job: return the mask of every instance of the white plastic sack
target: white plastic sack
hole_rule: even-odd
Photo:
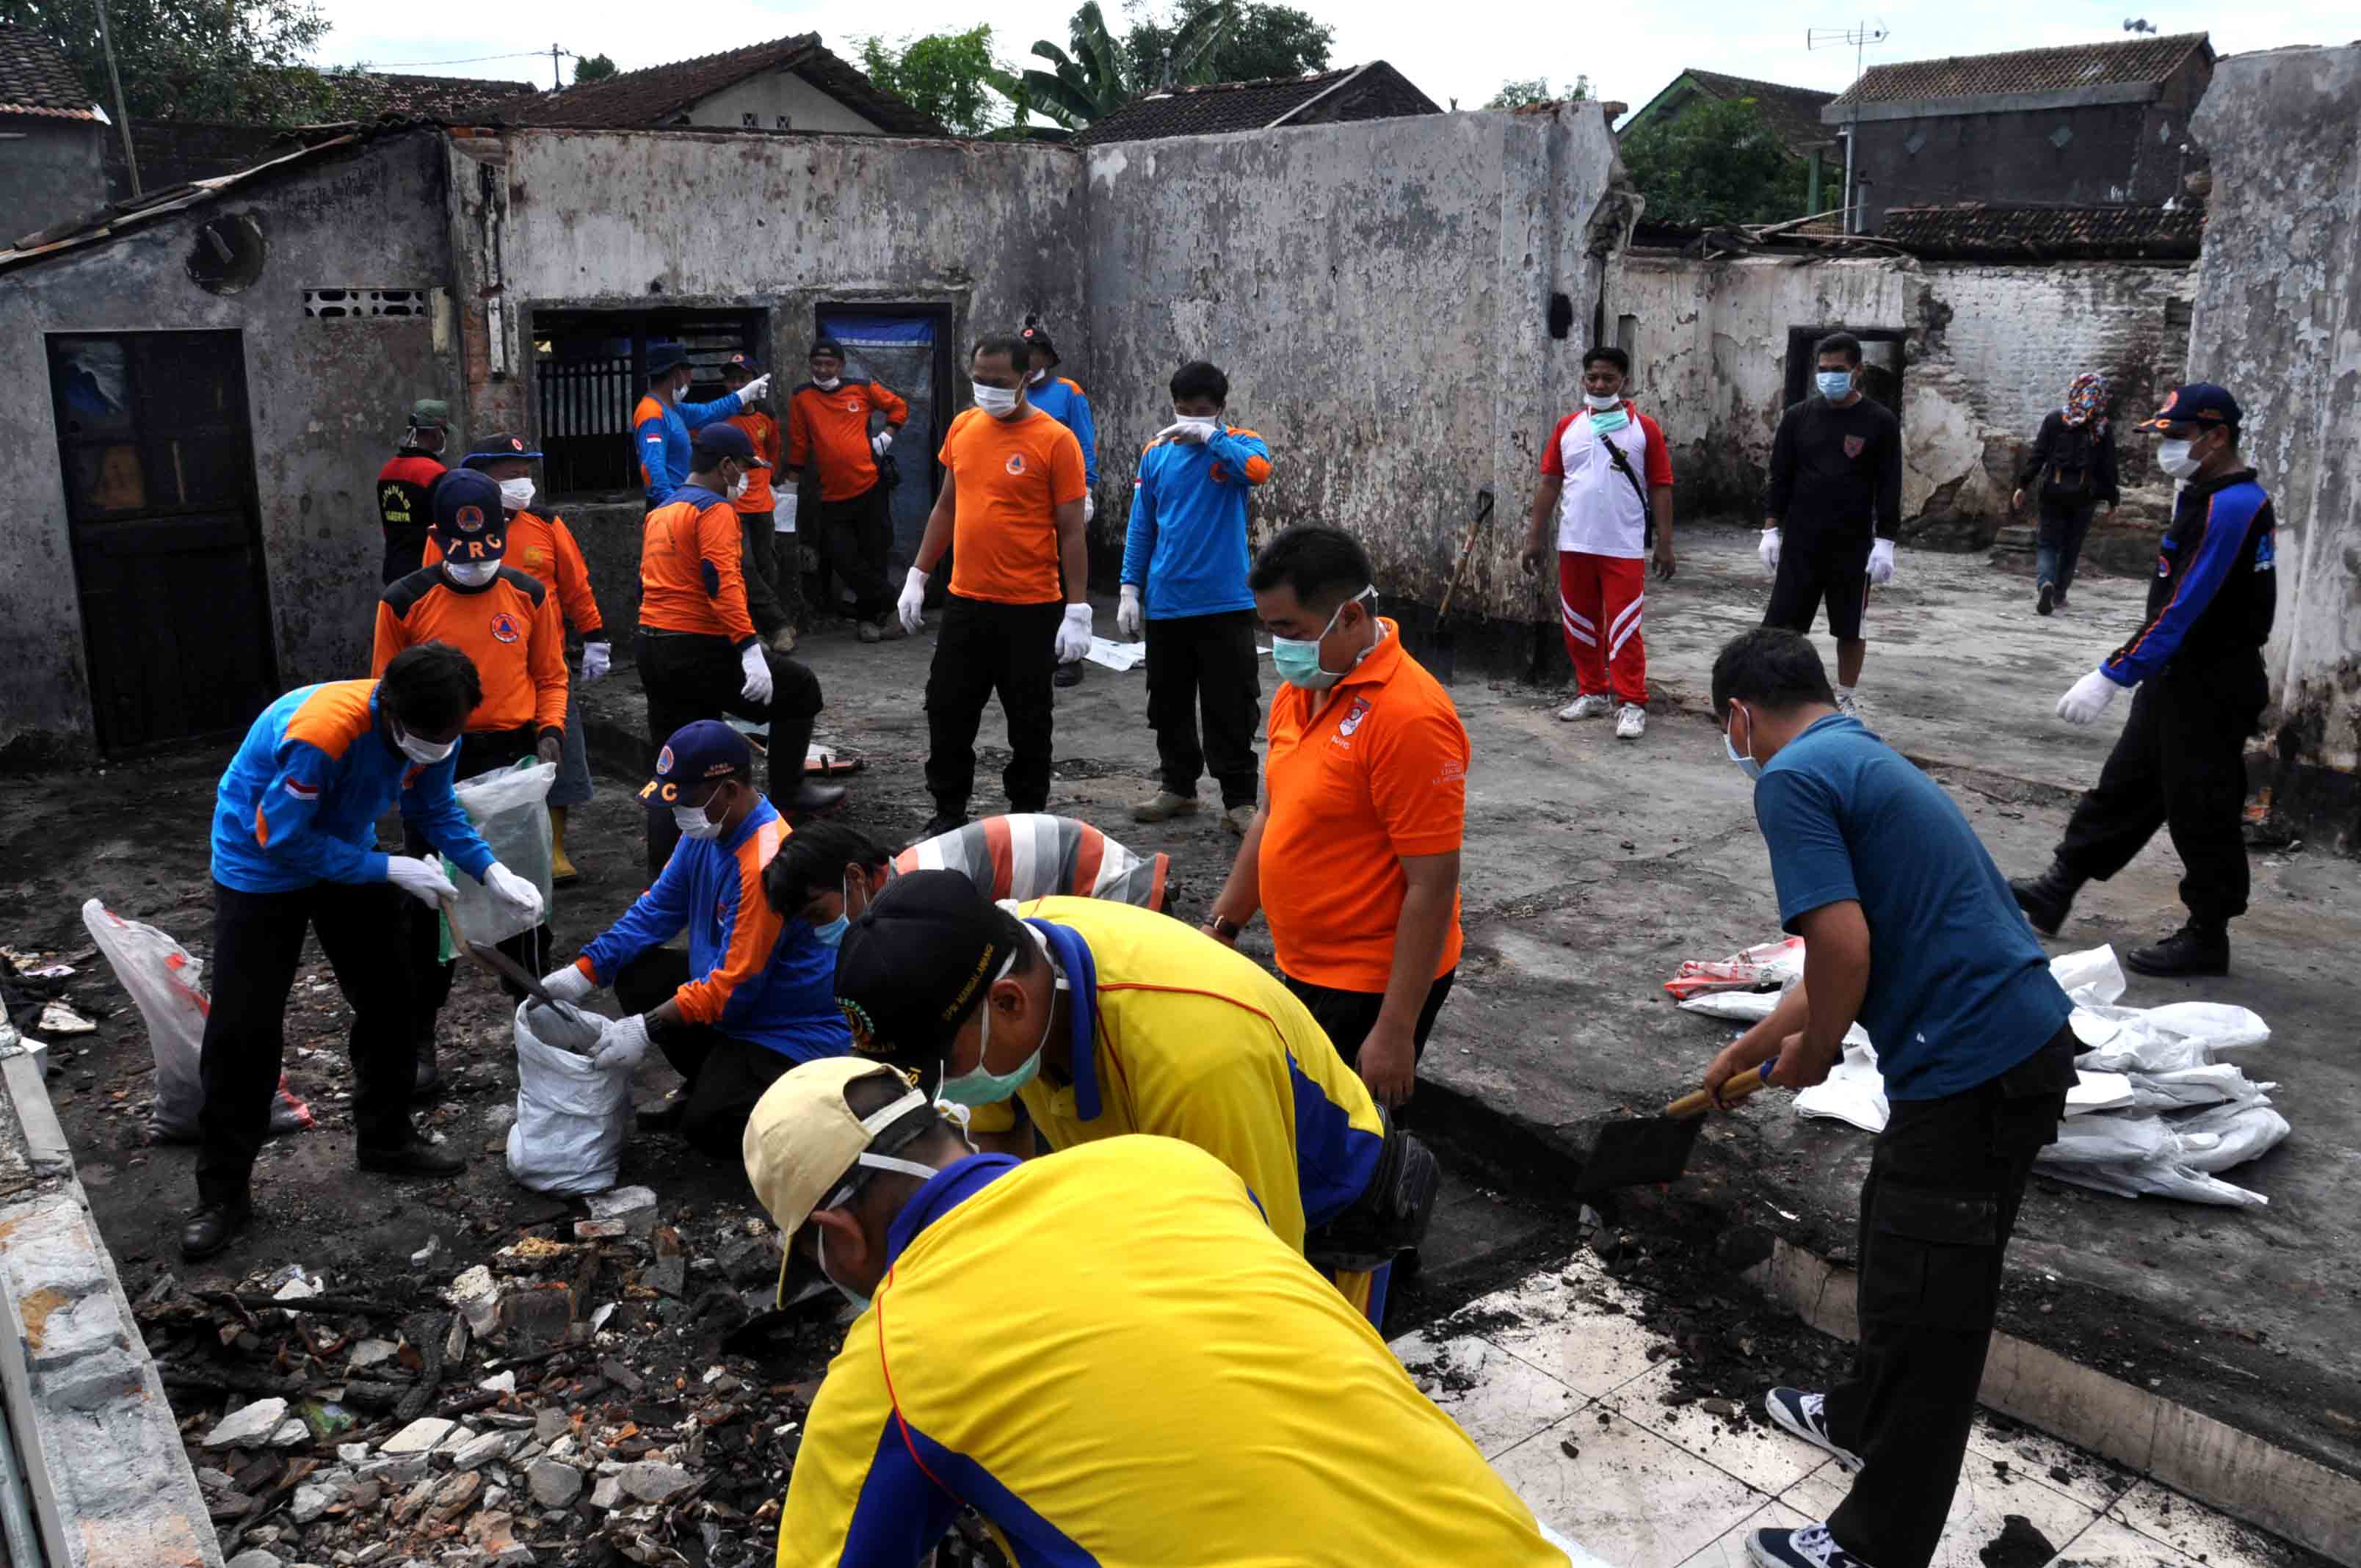
[[[2133,1110],[2148,1112],[2165,1112],[2259,1100],[2277,1084],[2251,1082],[2237,1065],[2224,1063],[2184,1069],[2161,1074],[2132,1073],[2126,1075],[2134,1091]]]
[[[2099,1165],[2042,1166],[2042,1173],[2049,1178],[2125,1197],[2154,1196],[2235,1208],[2261,1208],[2268,1205],[2267,1196],[2220,1179],[2197,1169],[2163,1161],[2117,1166]]]
[[[2126,989],[2126,979],[2111,946],[2105,946],[2062,955],[2049,961],[2052,976],[2077,1005],[2110,1005],[2118,1000]]]
[[[509,1131],[505,1157],[511,1178],[528,1188],[547,1193],[575,1195],[603,1191],[616,1185],[621,1153],[631,1127],[628,1072],[601,1070],[588,1058],[542,1040],[526,1022],[529,1001],[520,1003],[513,1018],[519,1075],[515,1121]]]
[[[203,1035],[211,1002],[203,983],[203,963],[160,929],[118,916],[93,897],[82,907],[82,918],[92,938],[138,1008],[148,1033],[155,1067],[155,1091],[149,1124],[149,1138],[162,1142],[194,1142],[203,1099],[200,1071]],[[310,1107],[291,1092],[282,1071],[272,1100],[269,1126],[274,1135],[293,1133],[313,1125]]]
[[[456,785],[453,793],[491,850],[498,861],[538,888],[544,913],[551,908],[553,866],[551,828],[545,801],[555,777],[556,764],[537,762],[484,773]],[[443,867],[457,890],[456,906],[463,929],[470,941],[489,944],[531,931],[538,921],[496,901],[477,880],[457,870],[446,858]]]
[[[2174,1125],[2185,1146],[2183,1163],[2205,1172],[2219,1172],[2261,1157],[2285,1139],[2292,1130],[2285,1118],[2266,1102],[2259,1099],[2223,1105],[2178,1121]],[[2211,1140],[2207,1146],[2199,1146],[2198,1139]]]
[[[1882,1131],[1889,1118],[1889,1108],[1874,1051],[1865,1044],[1848,1047],[1826,1080],[1798,1092],[1794,1102],[1798,1113],[1807,1117],[1839,1120],[1872,1134]]]

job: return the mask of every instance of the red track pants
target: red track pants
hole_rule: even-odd
[[[1646,562],[1564,550],[1559,554],[1562,624],[1580,693],[1607,693],[1611,676],[1613,695],[1622,703],[1644,706],[1647,700],[1644,641],[1641,634],[1644,610]]]

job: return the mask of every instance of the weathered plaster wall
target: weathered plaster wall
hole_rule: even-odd
[[[2331,49],[2286,49],[2222,60],[2193,127],[2212,154],[2213,180],[2205,250],[2199,270],[2187,374],[2229,385],[2246,413],[2243,451],[2276,499],[2279,591],[2276,630],[2269,648],[2281,761],[2352,776],[2361,762],[2361,466],[2354,444],[2361,426],[2361,44]]]
[[[1088,354],[1060,345],[1065,369],[1091,392],[1099,427],[1103,496],[1124,497],[1141,445],[1170,421],[1169,377],[1185,359],[1213,358],[1231,375],[1231,417],[1266,435],[1277,470],[1256,500],[1257,539],[1294,522],[1319,521],[1352,530],[1371,551],[1386,594],[1433,606],[1444,593],[1480,485],[1495,489],[1499,508],[1475,555],[1458,603],[1501,618],[1535,619],[1539,590],[1515,564],[1528,484],[1557,413],[1578,398],[1579,356],[1605,280],[1603,255],[1620,247],[1635,211],[1609,189],[1620,170],[1598,105],[1579,103],[1554,115],[1455,115],[1092,148],[1089,155]],[[1125,506],[1104,503],[1094,553],[1119,552]],[[1546,323],[1553,291],[1569,296],[1576,325],[1565,339],[1552,339]]]
[[[412,399],[455,394],[449,356],[436,353],[431,319],[310,320],[303,313],[304,289],[340,285],[434,287],[447,276],[442,151],[433,134],[390,137],[346,159],[334,157],[243,195],[158,222],[115,241],[0,275],[0,356],[18,393],[0,414],[0,492],[11,497],[11,519],[0,534],[0,749],[23,736],[89,740],[93,719],[43,337],[48,333],[233,328],[242,330],[261,528],[280,681],[289,686],[366,671],[382,546],[372,487]],[[242,293],[215,296],[191,281],[185,266],[199,223],[225,213],[253,215],[269,248],[260,278]],[[203,660],[204,645],[168,647],[159,628],[157,656]]]
[[[27,115],[0,118],[6,138],[0,141],[0,247],[64,220],[83,218],[96,212],[108,198],[104,159],[105,140],[112,128],[96,123]]]
[[[754,114],[753,128],[852,134],[877,134],[879,126],[791,71],[776,71],[739,82],[692,106],[688,122],[695,126],[736,128],[744,126],[743,114]]]

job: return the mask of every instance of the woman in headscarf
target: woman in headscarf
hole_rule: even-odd
[[[2106,410],[2109,390],[2103,376],[2086,371],[2072,379],[2063,406],[2046,414],[2012,499],[2012,508],[2022,510],[2027,490],[2038,482],[2037,612],[2045,616],[2064,604],[2096,506],[2103,500],[2112,514],[2119,501],[2116,448]]]

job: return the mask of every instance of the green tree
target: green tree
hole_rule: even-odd
[[[610,58],[602,52],[589,57],[578,59],[573,80],[577,86],[608,80],[618,74],[618,68]]]
[[[961,32],[947,32],[906,39],[895,46],[873,35],[857,41],[862,68],[879,87],[898,95],[941,122],[959,136],[983,136],[994,130],[1006,115],[1006,107],[993,91],[1007,75],[992,53],[992,28],[986,24]]]
[[[1633,184],[1645,197],[1648,220],[1683,225],[1776,222],[1806,215],[1809,169],[1777,140],[1754,99],[1700,100],[1668,120],[1647,124],[1621,138],[1620,156]]]
[[[1133,78],[1142,90],[1199,82],[1252,81],[1300,75],[1329,69],[1334,28],[1291,6],[1243,0],[1180,0],[1167,17],[1146,16],[1133,23],[1124,42]],[[1210,49],[1200,48],[1192,59],[1184,60],[1175,41],[1181,31],[1207,12],[1229,12],[1228,19]],[[1166,50],[1172,50],[1172,71],[1166,77]]]
[[[1574,84],[1563,93],[1553,92],[1547,76],[1506,82],[1484,107],[1490,110],[1513,109],[1545,103],[1584,101],[1590,97],[1590,85],[1587,75],[1578,75]]]
[[[1046,39],[1036,41],[1030,53],[1048,63],[1050,70],[1027,69],[1020,77],[1003,76],[1000,91],[1017,102],[1020,113],[1036,112],[1070,133],[1120,108],[1150,86],[1136,78],[1126,49],[1109,32],[1098,0],[1085,0],[1071,18],[1068,48]],[[1211,3],[1183,20],[1171,37],[1174,61],[1190,66],[1215,48],[1234,16],[1233,5]]]
[[[292,125],[332,118],[339,112],[338,72],[322,71],[305,62],[331,26],[308,0],[108,0],[108,23],[126,104],[133,118]],[[0,19],[47,35],[58,43],[94,103],[116,111],[101,46],[95,0],[0,0]]]

